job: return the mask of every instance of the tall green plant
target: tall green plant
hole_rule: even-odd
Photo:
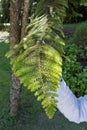
[[[81,1],[80,5],[85,6],[87,7],[87,0],[81,0]]]
[[[53,0],[55,1],[49,0],[40,0],[38,3],[37,8],[35,12],[34,18],[31,21],[27,27],[27,36],[18,44],[7,54],[8,57],[12,57],[11,62],[13,71],[19,78],[21,83],[33,92],[34,92],[34,94],[41,103],[47,114],[49,118],[52,118],[56,110],[57,101],[56,101],[55,97],[59,95],[56,94],[56,89],[58,88],[60,80],[60,78],[62,74],[62,57],[64,54],[63,50],[64,40],[63,42],[62,23],[63,19],[65,16],[65,9],[67,6],[67,2],[68,1],[64,0],[61,2],[61,0]]]
[[[83,17],[83,10],[84,10],[86,9],[81,9],[81,4],[79,3],[83,0],[68,0],[68,5],[67,12],[66,10],[67,15],[64,22],[67,23],[74,23],[81,22]]]

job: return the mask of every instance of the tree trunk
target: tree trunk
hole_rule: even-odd
[[[10,43],[10,48],[11,50],[14,46],[14,45],[19,43],[21,39],[25,36],[25,29],[27,24],[28,16],[29,8],[29,4],[30,0],[11,0],[10,5],[10,24],[11,28],[10,33],[11,38],[10,39],[11,45]],[[12,79],[10,91],[10,115],[12,116],[16,116],[18,113],[19,106],[20,94],[20,90],[21,88],[19,80],[14,74],[12,71]],[[21,21],[21,17],[20,17],[22,2],[24,2],[23,9],[22,22]],[[22,23],[22,25],[20,24]]]
[[[23,11],[22,22],[21,35],[21,39],[25,36],[26,32],[26,27],[28,20],[29,10],[30,4],[30,0],[24,0],[24,4],[23,8],[24,6]]]
[[[12,79],[10,91],[10,115],[12,116],[16,116],[18,113],[19,106],[20,96],[20,90],[21,86],[18,78],[12,73]]]
[[[11,49],[13,48],[15,44],[19,43],[20,39],[20,28],[19,23],[20,25],[19,21],[20,22],[19,18],[20,16],[21,0],[11,0],[10,5],[10,49]],[[18,78],[13,74],[13,71],[12,74],[12,78],[10,92],[10,115],[12,116],[16,116],[18,112],[19,104],[20,87],[20,83]]]

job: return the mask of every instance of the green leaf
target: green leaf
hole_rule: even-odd
[[[63,39],[62,24],[63,19],[65,16],[65,8],[67,7],[67,3],[66,0],[60,1],[62,0],[56,0],[52,1],[46,0],[40,0],[38,3],[37,8],[35,12],[34,19],[33,18],[27,27],[26,32],[27,30],[27,36],[18,44],[6,55],[9,57],[15,56],[11,59],[12,68],[16,76],[18,76],[22,84],[32,91],[37,98],[37,100],[41,101],[41,103],[45,111],[49,118],[53,117],[56,110],[57,102],[55,98],[57,96],[56,91],[59,86],[60,80],[60,78],[62,74],[62,57],[64,54],[63,47],[64,43]]]

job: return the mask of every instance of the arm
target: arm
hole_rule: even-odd
[[[60,112],[64,114],[64,115],[68,120],[73,122],[78,123],[85,121],[87,121],[87,96],[82,97],[78,98],[76,98],[76,97],[72,92],[69,87],[68,87],[64,81],[63,79],[60,83],[60,86],[57,90],[58,97],[56,99],[58,100],[57,107],[60,111]]]

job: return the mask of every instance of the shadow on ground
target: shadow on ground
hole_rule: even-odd
[[[66,119],[65,118],[59,111],[57,111],[55,117],[54,118],[50,120],[42,113],[39,117],[38,122],[37,120],[37,124],[33,125],[30,129],[31,130],[87,130],[87,123],[83,123],[77,124],[70,122]]]

